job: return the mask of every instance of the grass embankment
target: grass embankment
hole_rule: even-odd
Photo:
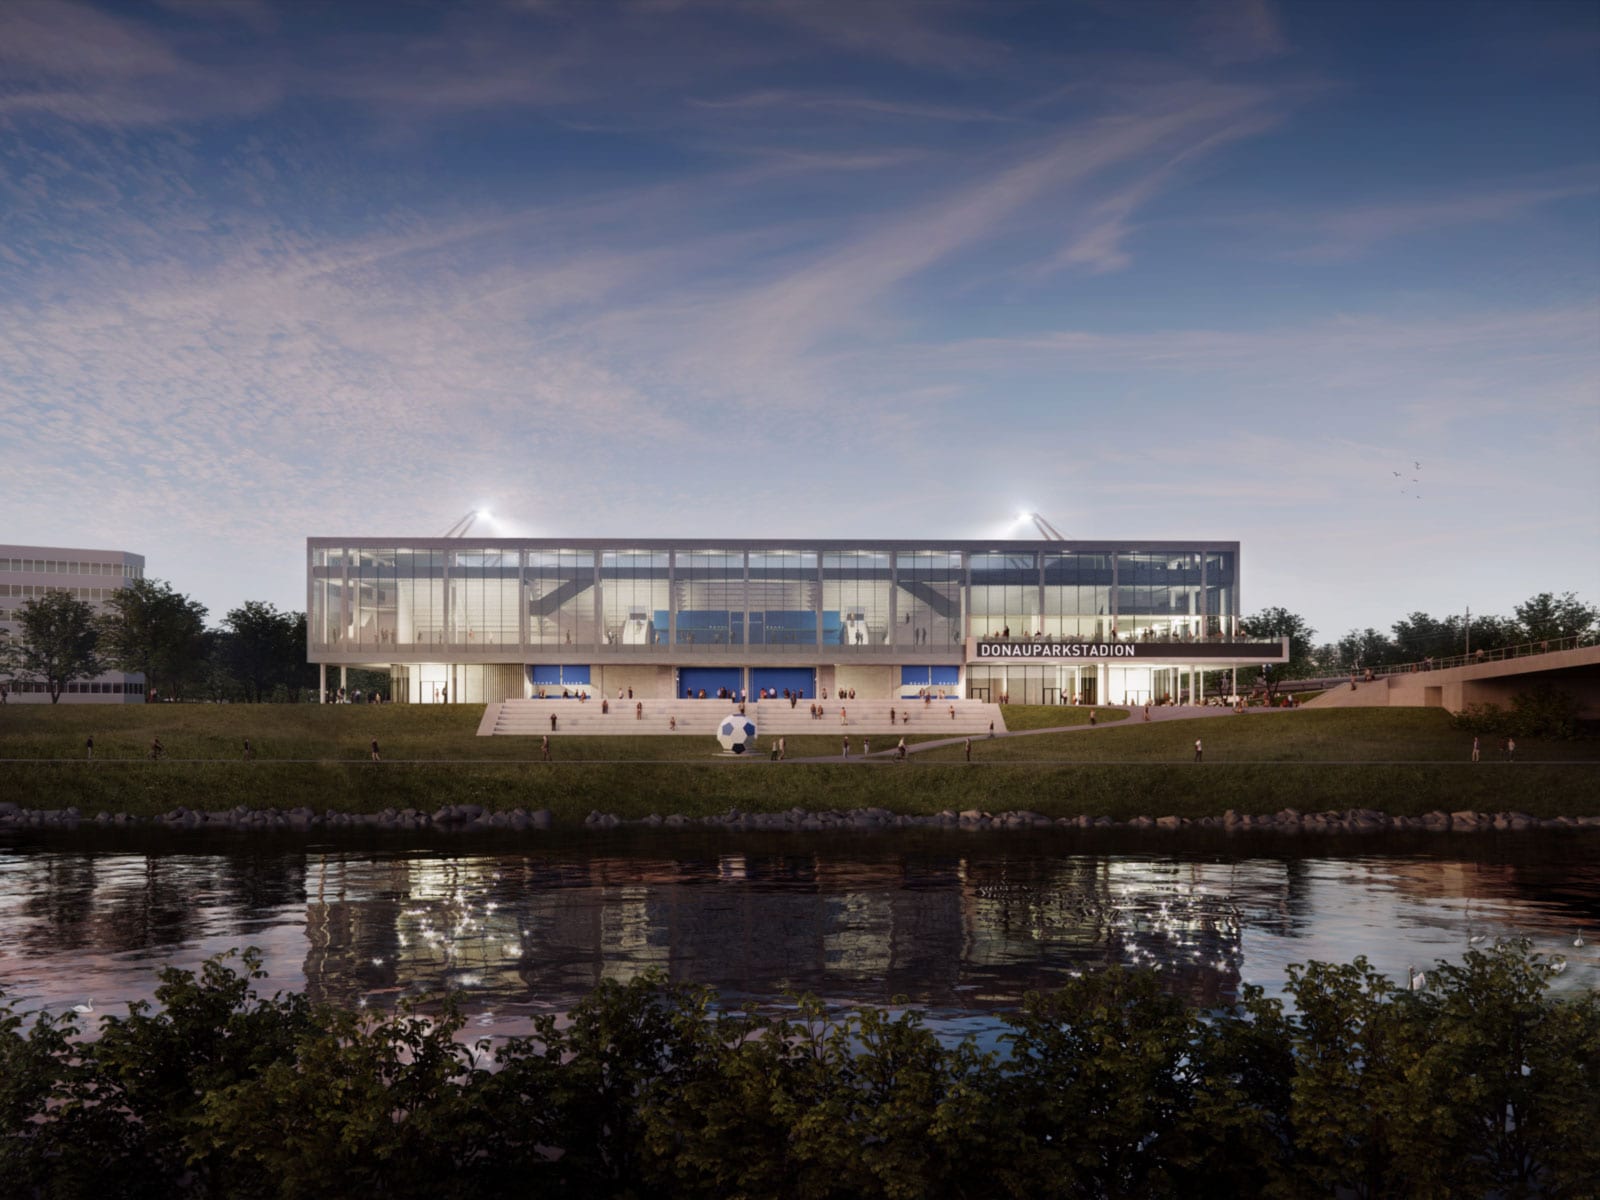
[[[1442,809],[1517,810],[1537,815],[1588,814],[1600,808],[1600,754],[1593,743],[1520,743],[1515,764],[1466,761],[1470,742],[1439,710],[1373,709],[1303,711],[1163,722],[1122,721],[1117,727],[975,741],[971,766],[958,745],[921,751],[903,765],[885,760],[819,763],[729,760],[697,737],[555,738],[555,763],[539,764],[535,738],[477,738],[478,706],[155,706],[116,707],[8,706],[0,711],[0,758],[34,760],[0,762],[0,797],[30,807],[158,813],[180,805],[206,809],[301,805],[358,812],[472,802],[492,808],[551,808],[559,821],[579,820],[593,808],[635,818],[654,812],[704,815],[727,810],[846,809],[874,805],[905,812],[1030,809],[1053,815],[1209,815],[1231,808],[1247,812],[1372,807],[1398,814]],[[1088,720],[1088,710],[1013,706],[1005,714],[1012,729]],[[789,758],[839,754],[838,735],[788,737]],[[150,763],[145,753],[159,735],[168,761]],[[386,761],[370,764],[367,744],[376,737]],[[1205,763],[1192,763],[1196,736],[1205,739]],[[243,738],[250,737],[258,758],[242,761]],[[84,740],[93,733],[96,758],[84,761]]]

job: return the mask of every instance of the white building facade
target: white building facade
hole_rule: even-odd
[[[21,641],[22,633],[17,611],[29,600],[41,598],[50,591],[64,591],[100,610],[113,592],[144,576],[145,557],[127,551],[0,544],[0,640]],[[61,697],[60,703],[139,703],[144,699],[145,685],[143,675],[109,671],[90,679],[71,682]],[[48,688],[42,681],[0,679],[8,692],[7,703],[50,703]]]

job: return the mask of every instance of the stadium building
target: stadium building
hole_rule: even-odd
[[[1203,672],[1285,661],[1281,641],[1253,641],[1240,635],[1240,555],[1238,542],[966,541],[727,541],[462,538],[427,539],[309,538],[307,545],[308,658],[320,666],[325,698],[355,668],[387,672],[395,701],[481,703],[578,693],[660,699],[771,694],[871,698],[934,696],[1009,703],[1091,703],[1198,702],[1204,698]]]

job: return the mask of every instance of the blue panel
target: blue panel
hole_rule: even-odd
[[[784,689],[801,693],[807,698],[816,696],[815,670],[811,669],[789,668],[758,668],[752,670],[751,689],[758,697],[762,688],[781,696]]]
[[[936,668],[925,665],[920,666],[901,666],[901,686],[922,687],[931,685],[934,681],[932,673]]]
[[[681,698],[692,691],[696,696],[702,688],[708,697],[714,697],[720,688],[725,688],[736,695],[741,685],[741,670],[737,668],[719,667],[715,668],[701,667],[685,667],[679,669],[678,697]]]
[[[951,665],[941,666],[936,665],[931,668],[932,675],[931,682],[933,686],[956,686],[959,682],[959,667]]]
[[[563,665],[539,664],[526,667],[528,679],[535,686],[559,686],[589,685],[591,681],[590,665]]]
[[[810,610],[766,610],[762,612],[751,611],[751,644],[787,644],[814,645],[816,641],[817,621],[816,613]]]
[[[840,612],[836,610],[823,610],[823,634],[822,639],[825,644],[841,644],[843,633],[843,625]]]

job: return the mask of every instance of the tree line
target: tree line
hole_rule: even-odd
[[[97,613],[95,607],[60,589],[27,601],[16,610],[18,636],[0,639],[0,680],[42,684],[55,704],[71,683],[114,670],[144,675],[148,699],[199,699],[245,701],[295,701],[314,698],[317,672],[306,660],[306,618],[302,612],[284,612],[270,604],[251,600],[227,613],[218,627],[206,628],[207,608],[159,579],[140,579],[114,591]]]
[[[1489,614],[1457,615],[1438,618],[1423,612],[1412,612],[1393,623],[1388,634],[1371,627],[1350,631],[1336,641],[1317,643],[1315,631],[1302,616],[1276,606],[1240,620],[1242,631],[1251,636],[1290,639],[1289,662],[1273,671],[1276,677],[1288,680],[1326,676],[1456,656],[1481,650],[1487,653],[1516,645],[1592,636],[1600,623],[1600,608],[1583,603],[1574,593],[1542,592],[1517,605],[1509,617]]]
[[[1398,986],[1363,961],[1290,966],[1286,1005],[1247,985],[1237,1001],[1200,1014],[1166,991],[1152,970],[1091,972],[1007,1015],[997,1050],[940,1041],[915,1010],[831,1013],[809,997],[780,1013],[724,1009],[709,989],[664,982],[659,975],[603,984],[562,1018],[537,1016],[532,1036],[467,1043],[459,1004],[379,1015],[312,1004],[301,994],[258,995],[259,955],[161,972],[155,1007],[139,1001],[84,1040],[75,1015],[19,1014],[0,997],[0,1192],[15,1197],[663,1197],[859,1198],[1274,1197],[1591,1197],[1600,1167],[1600,995],[1552,998],[1547,985],[1560,966],[1519,943],[1468,951],[1459,966],[1442,962]]]
[[[141,674],[157,697],[259,702],[315,698],[316,669],[306,662],[306,614],[281,611],[271,604],[251,600],[227,613],[218,627],[206,629],[207,608],[163,581],[143,578],[113,592],[100,611],[62,590],[26,602],[15,612],[21,636],[0,639],[0,680],[38,682],[57,703],[68,685],[111,669]],[[1543,592],[1518,605],[1510,617],[1491,615],[1436,617],[1416,611],[1393,623],[1389,635],[1372,628],[1352,630],[1336,642],[1316,643],[1316,632],[1303,617],[1278,606],[1241,619],[1241,631],[1256,638],[1289,637],[1289,661],[1273,671],[1269,684],[1356,671],[1520,644],[1592,635],[1600,623],[1600,608],[1582,603],[1575,594]],[[1214,673],[1213,693],[1226,673]]]

